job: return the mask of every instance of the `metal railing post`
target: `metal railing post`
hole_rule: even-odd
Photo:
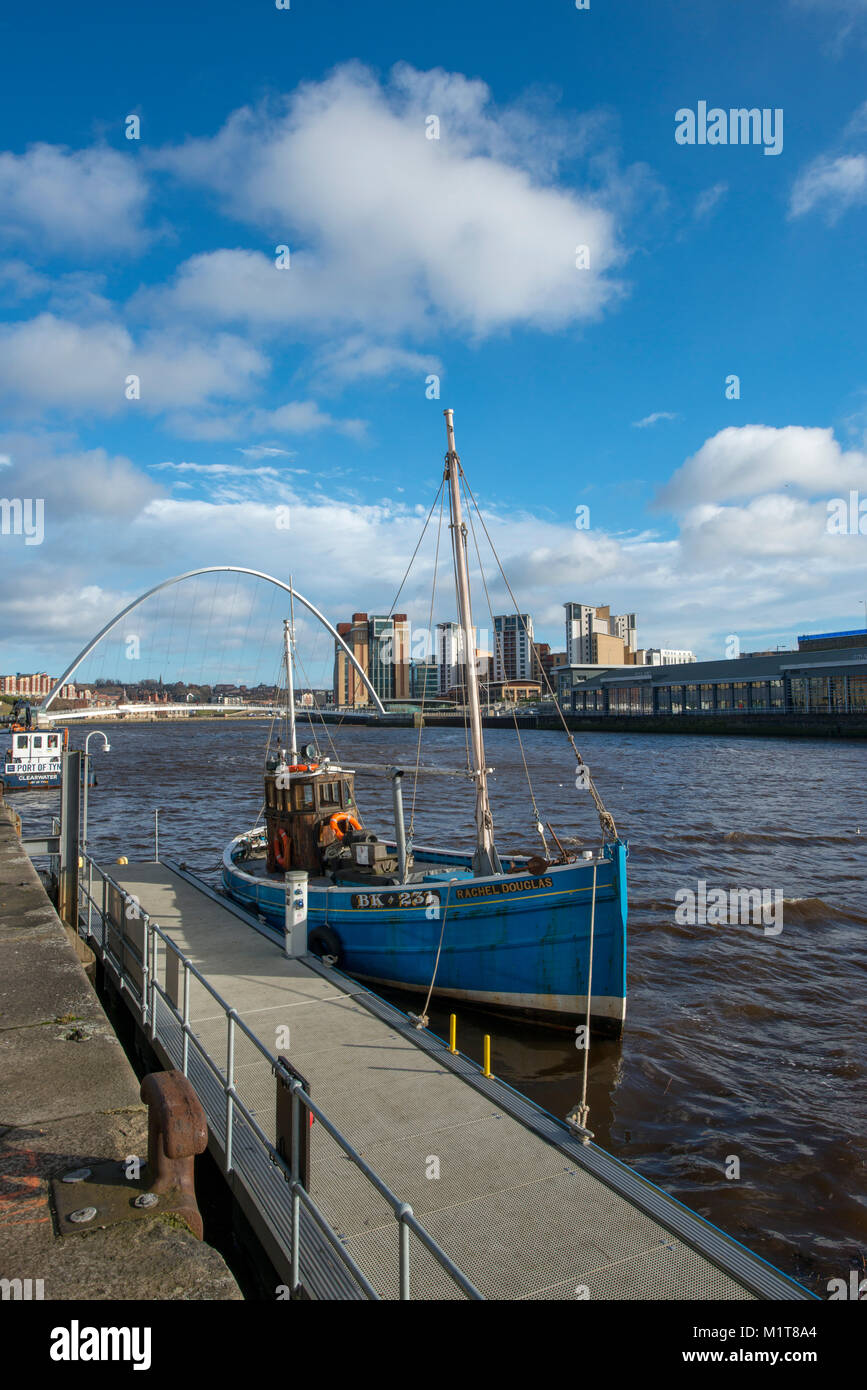
[[[184,974],[183,979],[183,1032],[182,1055],[182,1068],[184,1076],[188,1076],[189,1054],[189,1027],[190,987],[189,960],[184,956],[183,961]]]
[[[292,1124],[291,1158],[292,1186],[292,1234],[291,1257],[291,1279],[292,1293],[296,1294],[300,1286],[300,1197],[299,1192],[301,1103],[299,1095],[302,1082],[295,1080],[291,1086]]]
[[[147,1030],[150,1023],[150,1030],[152,1036],[152,1025],[150,1021],[150,984],[151,980],[150,965],[150,957],[152,946],[150,927],[150,921],[147,913],[143,912],[142,917],[144,927],[143,948],[141,953],[142,959],[141,1008],[142,1025]]]
[[[233,1132],[234,1110],[233,1096],[234,1086],[235,1021],[236,1013],[231,1008],[227,1013],[228,1026],[227,1031],[226,1097],[226,1168],[227,1174],[233,1172]]]
[[[151,934],[152,947],[150,987],[150,1014],[151,1034],[152,1042],[157,1040],[157,1010],[159,990],[159,960],[160,938],[154,930]],[[150,919],[148,918],[148,925],[150,928]]]
[[[411,1300],[410,1283],[410,1231],[404,1216],[413,1216],[412,1207],[404,1203],[399,1209],[397,1214],[399,1223],[400,1237],[399,1266],[400,1292],[400,1300]]]

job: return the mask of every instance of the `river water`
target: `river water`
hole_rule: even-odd
[[[599,1144],[825,1298],[828,1281],[863,1265],[867,1242],[864,1008],[867,959],[867,814],[864,747],[846,742],[588,733],[575,736],[619,831],[629,842],[628,1024],[621,1042],[594,1041],[590,1058],[590,1125]],[[99,782],[90,792],[90,849],[102,862],[153,857],[153,809],[160,807],[160,848],[217,883],[220,855],[228,839],[258,822],[267,724],[257,721],[191,721],[107,726],[112,747],[104,757],[90,740]],[[570,1036],[459,1009],[458,1047],[480,1061],[483,1032],[491,1033],[494,1073],[560,1117],[578,1098],[582,1057]],[[521,733],[539,809],[559,835],[597,841],[598,826],[588,794],[575,788],[574,759],[562,734],[534,731]],[[499,848],[540,850],[515,731],[485,733]],[[702,880],[711,888],[763,889],[782,894],[782,930],[774,935],[759,925],[681,925],[674,919],[678,893]],[[421,780],[415,816],[415,843],[470,844],[473,824],[470,788],[441,778]],[[346,761],[415,763],[414,730],[330,729]],[[388,780],[358,774],[358,798],[368,828],[391,835],[391,798]],[[425,730],[422,760],[459,768],[466,758],[462,730]],[[30,834],[46,827],[60,794],[34,791],[13,798]],[[448,1009],[432,1008],[431,1027],[446,1034]],[[82,746],[85,730],[72,728],[71,745]],[[401,1007],[418,1008],[418,1000],[396,997]],[[404,802],[408,820],[412,795],[408,778]]]

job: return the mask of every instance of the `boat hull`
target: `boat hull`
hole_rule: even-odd
[[[518,872],[502,878],[477,879],[470,876],[378,890],[365,885],[308,888],[308,940],[316,954],[333,954],[340,969],[368,983],[426,993],[435,974],[433,994],[503,1014],[530,1017],[549,1025],[571,1029],[586,1023],[589,980],[592,1031],[618,1036],[624,1027],[626,996],[626,845],[617,841],[596,861],[553,866],[536,876]],[[245,870],[241,855],[249,837],[241,837],[227,848],[223,863],[224,891],[281,931],[285,923],[285,886],[281,877],[256,875]],[[591,979],[591,920],[593,940]]]
[[[28,773],[22,774],[9,770],[8,765],[6,770],[0,776],[0,781],[5,791],[34,789],[59,788],[62,783],[62,776],[59,768],[55,771],[40,773]]]

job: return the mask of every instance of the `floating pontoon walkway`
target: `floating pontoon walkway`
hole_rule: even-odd
[[[125,973],[124,992],[141,1017],[142,998],[154,1001],[144,1022],[165,1065],[180,1066],[182,1056],[209,1116],[211,1147],[288,1285],[291,1247],[291,1194],[285,1175],[242,1112],[246,1111],[274,1145],[276,1080],[271,1065],[245,1029],[272,1055],[284,1054],[309,1083],[312,1099],[390,1192],[412,1207],[416,1220],[486,1300],[605,1300],[810,1299],[812,1295],[593,1144],[582,1145],[565,1125],[408,1022],[405,1015],[356,982],[313,959],[289,960],[272,931],[172,863],[150,862],[93,874],[91,912],[91,932],[115,982]],[[308,1192],[351,1260],[343,1260],[304,1207],[300,1243],[300,1281],[307,1296],[317,1298],[400,1297],[398,1256],[401,1239],[411,1241],[411,1297],[440,1300],[467,1296],[416,1234],[397,1223],[393,1206],[319,1122],[312,1125]],[[152,945],[142,991],[118,965],[129,954],[116,929],[144,941],[138,911],[162,930],[165,940],[148,928]],[[227,1058],[227,1013],[212,991],[237,1015]],[[226,1107],[226,1078],[241,1106]],[[186,988],[187,1048],[182,1023]]]

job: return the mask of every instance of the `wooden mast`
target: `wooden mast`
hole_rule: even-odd
[[[473,773],[476,784],[476,820],[477,846],[473,858],[473,868],[476,875],[482,877],[502,873],[502,868],[494,842],[493,825],[487,781],[478,678],[475,656],[475,637],[472,616],[467,557],[467,531],[462,516],[460,488],[461,466],[455,445],[452,410],[444,410],[447,428],[448,451],[446,456],[444,476],[449,488],[452,541],[457,583],[457,592],[465,660],[465,676],[474,762]]]
[[[287,677],[287,712],[290,740],[290,751],[289,762],[291,766],[298,763],[295,709],[294,678],[292,648],[292,643],[294,636],[294,611],[291,605],[291,593],[290,596],[290,611],[293,620],[284,619],[284,649]]]

